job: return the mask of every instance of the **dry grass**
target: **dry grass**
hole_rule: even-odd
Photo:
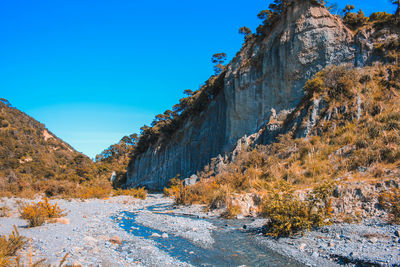
[[[209,209],[225,207],[234,214],[235,208],[229,206],[229,195],[234,194],[255,193],[266,198],[267,203],[273,203],[278,213],[267,208],[263,211],[274,217],[285,218],[281,221],[276,219],[275,224],[287,229],[281,222],[288,221],[292,215],[301,219],[290,223],[291,229],[287,234],[295,233],[297,228],[306,229],[320,223],[320,218],[326,218],[331,211],[329,195],[332,183],[339,177],[364,181],[384,180],[388,178],[387,170],[396,169],[400,164],[400,96],[399,89],[400,75],[392,75],[400,72],[398,65],[376,65],[376,66],[357,69],[344,66],[327,68],[319,73],[305,85],[306,96],[296,109],[286,119],[284,126],[293,128],[287,134],[279,136],[276,142],[269,145],[259,145],[255,147],[243,147],[234,160],[215,173],[215,163],[211,163],[199,175],[201,181],[194,185],[184,187],[180,180],[174,179],[164,191],[166,195],[174,197],[176,204],[206,204]],[[297,132],[303,131],[310,113],[303,117],[303,122],[290,127],[292,119],[300,116],[302,109],[311,112],[314,99],[320,99],[324,104],[318,115],[316,123],[311,129],[307,138],[296,138]],[[307,189],[315,193],[304,200],[277,195],[273,191],[283,182],[287,183],[294,191]],[[397,209],[396,198],[392,197],[391,214],[400,213]],[[320,215],[319,219],[306,209],[313,204]],[[319,204],[312,203],[313,197]]]
[[[26,238],[21,236],[20,235],[15,225],[14,226],[14,230],[8,237],[6,236],[1,236],[0,239],[0,266],[11,266],[11,265],[13,261],[13,257],[15,257],[17,252],[27,243]]]
[[[142,200],[146,199],[147,195],[147,190],[143,187],[139,188],[123,189],[118,189],[114,190],[113,195],[116,196],[122,195],[131,196],[135,198],[142,199]]]
[[[6,205],[2,205],[4,206],[0,207],[0,217],[9,217],[11,212],[11,208]]]
[[[394,189],[391,191],[387,191],[382,193],[379,197],[379,201],[382,206],[387,210],[389,214],[389,218],[390,222],[396,224],[400,224],[400,189]]]

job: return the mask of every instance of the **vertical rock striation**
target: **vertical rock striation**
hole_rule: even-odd
[[[361,66],[366,60],[368,55],[366,50],[358,48],[351,31],[345,27],[340,19],[330,14],[328,10],[310,0],[306,0],[292,5],[275,25],[262,37],[254,38],[246,43],[241,50],[227,67],[223,90],[218,95],[200,115],[190,118],[181,129],[177,131],[167,143],[162,145],[158,144],[151,147],[145,152],[133,159],[128,166],[127,186],[135,186],[144,185],[152,189],[160,189],[167,184],[168,180],[180,173],[183,179],[202,169],[213,157],[232,151],[238,139],[245,135],[251,135],[267,124],[271,116],[277,113],[284,113],[295,108],[304,95],[303,88],[306,81],[319,71],[328,65],[337,65],[347,63]]]

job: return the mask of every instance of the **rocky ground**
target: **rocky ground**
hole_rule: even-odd
[[[6,205],[13,208],[10,217],[0,217],[0,234],[10,234],[13,225],[17,226],[21,235],[31,238],[31,243],[21,252],[24,260],[31,249],[35,260],[46,259],[48,263],[57,264],[65,254],[69,254],[67,263],[80,264],[84,266],[208,266],[238,266],[242,265],[253,266],[267,265],[272,266],[335,266],[339,265],[358,266],[400,266],[400,227],[390,225],[377,221],[367,221],[362,224],[337,224],[293,238],[274,239],[266,237],[262,234],[264,221],[260,219],[248,219],[228,221],[216,218],[215,214],[202,212],[200,206],[182,207],[172,207],[172,200],[158,195],[151,195],[145,200],[139,200],[124,196],[101,200],[52,200],[68,211],[66,218],[56,223],[50,223],[34,228],[26,228],[27,222],[18,218],[17,205],[27,201],[15,198],[1,199],[1,206]]]

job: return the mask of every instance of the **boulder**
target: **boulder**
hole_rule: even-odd
[[[199,181],[199,179],[197,175],[192,175],[188,178],[185,178],[183,182],[184,187],[185,186],[188,186],[196,184],[197,181]]]

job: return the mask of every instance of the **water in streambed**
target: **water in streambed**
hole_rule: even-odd
[[[247,233],[239,230],[242,225],[248,222],[241,220],[205,219],[218,227],[213,232],[212,236],[215,242],[210,249],[200,247],[181,237],[169,234],[168,238],[161,238],[162,232],[135,222],[136,214],[131,212],[124,212],[122,219],[117,223],[124,229],[134,235],[153,240],[158,248],[166,252],[171,256],[176,258],[183,262],[186,262],[196,266],[239,266],[243,265],[248,266],[303,266],[302,264],[282,256],[270,250],[263,248],[257,247],[252,239],[255,233]],[[167,216],[183,216],[170,214]],[[154,236],[153,234],[159,234]]]

